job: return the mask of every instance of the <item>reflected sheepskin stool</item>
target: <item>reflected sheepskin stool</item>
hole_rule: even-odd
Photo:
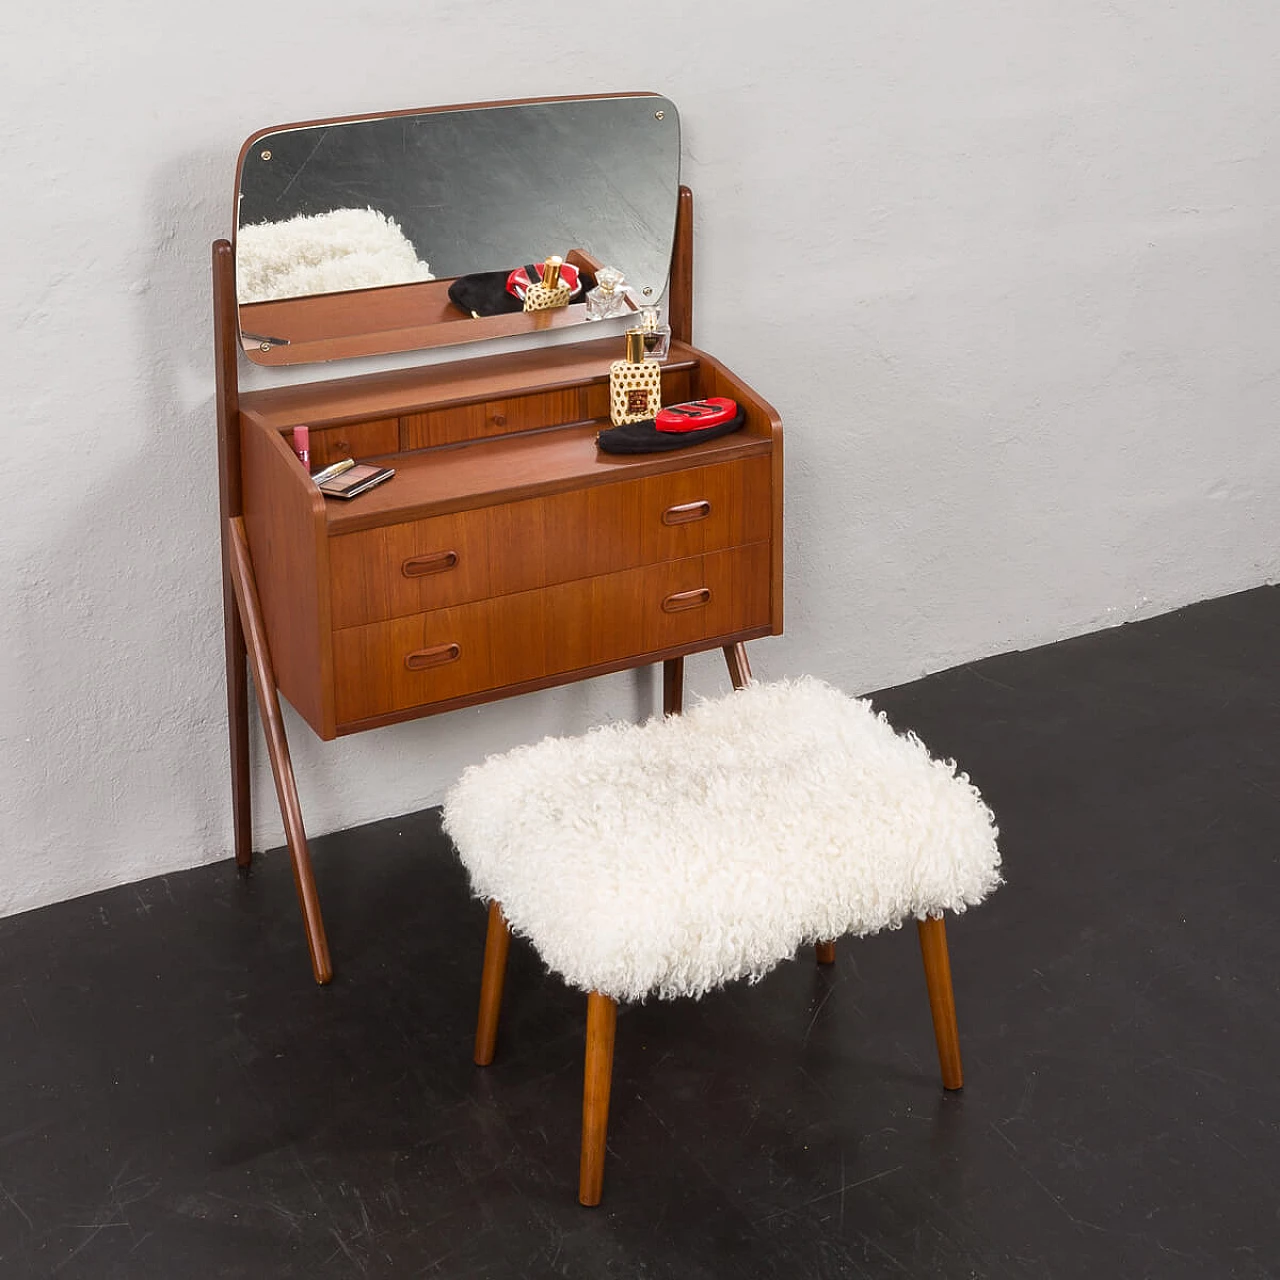
[[[428,264],[420,260],[413,245],[395,220],[370,208],[342,208],[323,213],[243,226],[236,233],[236,276],[239,302],[246,303],[433,280]]]
[[[816,944],[819,963],[831,963],[836,939],[918,922],[944,1086],[959,1089],[962,1076],[942,912],[977,905],[1000,881],[997,830],[981,795],[953,763],[934,760],[916,737],[898,735],[880,713],[816,679],[747,686],[664,719],[600,727],[578,737],[549,739],[495,756],[467,770],[445,798],[444,824],[466,868],[474,895],[491,903],[475,1055],[481,1065],[492,1062],[510,932],[527,938],[550,969],[589,995],[580,1200],[595,1205],[600,1199],[617,1002],[701,995],[733,980],[758,979],[805,944]]]

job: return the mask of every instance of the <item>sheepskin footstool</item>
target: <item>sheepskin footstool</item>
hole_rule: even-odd
[[[697,996],[736,979],[757,980],[803,945],[816,944],[819,963],[833,961],[835,939],[918,922],[944,1087],[961,1088],[962,1075],[942,911],[977,905],[1000,881],[996,827],[978,791],[953,763],[934,760],[915,736],[901,736],[867,704],[809,678],[788,682],[750,685],[676,715],[639,724],[610,724],[573,738],[552,738],[496,756],[468,769],[445,797],[444,824],[468,872],[473,893],[491,902],[475,1056],[482,1066],[492,1061],[510,931],[529,939],[549,969],[589,994],[580,1201],[596,1205],[601,1195],[617,1001]]]

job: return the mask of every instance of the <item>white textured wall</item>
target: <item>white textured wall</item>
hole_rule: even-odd
[[[775,401],[788,427],[788,635],[753,647],[758,673],[814,672],[861,691],[1000,650],[1040,643],[1273,579],[1280,444],[1274,429],[1280,323],[1276,221],[1279,10],[1263,0],[1206,6],[1201,0],[870,0],[848,3],[697,5],[650,0],[637,20],[612,3],[453,0],[98,7],[5,5],[0,120],[3,364],[10,466],[0,538],[5,593],[0,812],[0,913],[226,855],[229,842],[208,275],[208,243],[231,228],[233,166],[240,141],[258,126],[323,115],[511,96],[653,87],[682,108],[686,177],[698,199],[696,336]],[[314,832],[432,804],[461,765],[494,747],[652,706],[655,684],[646,672],[322,744],[291,719],[306,815]],[[260,846],[283,838],[261,750],[255,827]],[[718,660],[690,664],[696,689],[724,684]]]

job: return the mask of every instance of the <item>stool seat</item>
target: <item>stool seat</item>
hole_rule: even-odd
[[[1001,880],[994,817],[969,779],[952,762],[935,760],[914,735],[900,735],[869,705],[812,678],[747,686],[664,719],[604,726],[577,737],[551,738],[497,755],[466,771],[445,798],[444,821],[478,897],[499,903],[512,932],[528,938],[549,968],[573,986],[621,1001],[700,995],[737,978],[758,979],[803,945],[870,933],[979,903]]]

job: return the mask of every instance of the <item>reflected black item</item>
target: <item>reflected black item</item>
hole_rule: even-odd
[[[597,447],[605,452],[615,454],[636,454],[667,451],[683,448],[735,432],[745,424],[746,411],[740,407],[735,417],[705,429],[675,433],[658,431],[653,418],[602,430],[597,437]]]
[[[481,317],[519,313],[523,311],[523,301],[507,291],[507,280],[511,272],[506,270],[478,273],[457,277],[449,287],[448,294],[450,301],[469,315],[477,315]]]
[[[448,287],[449,300],[468,314],[484,317],[523,312],[523,298],[510,291],[509,287],[513,271],[509,270],[475,273],[459,277]],[[591,284],[590,278],[585,272],[571,268],[575,284],[570,298],[575,301],[581,294],[584,280]],[[525,264],[523,269],[528,280],[541,280],[541,264]]]

